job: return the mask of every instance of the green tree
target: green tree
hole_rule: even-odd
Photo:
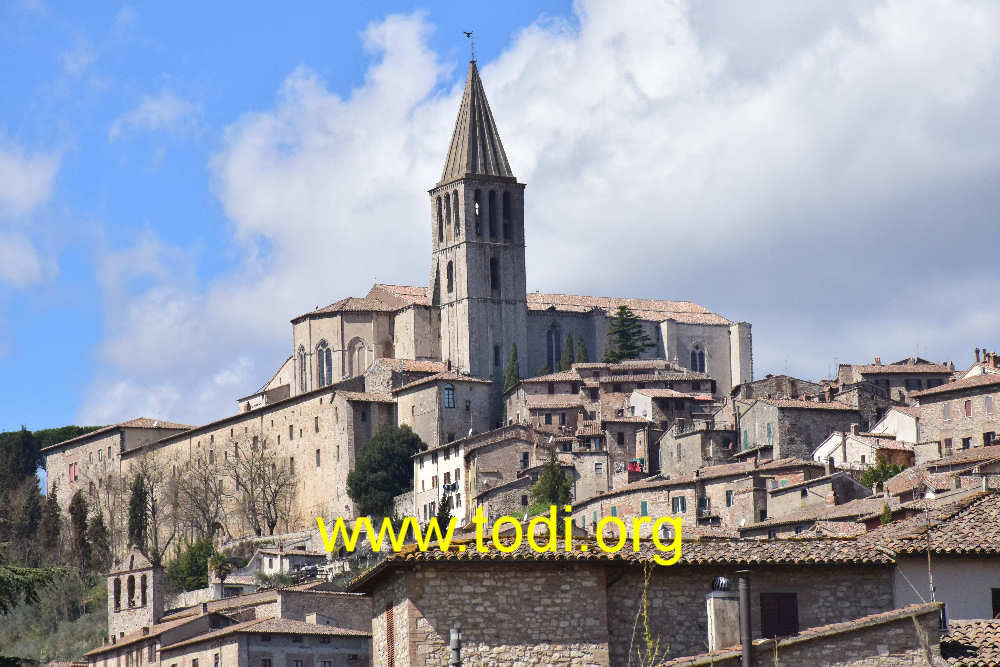
[[[165,575],[167,586],[173,591],[187,591],[199,589],[208,586],[208,570],[209,560],[215,553],[214,547],[209,539],[201,538],[186,546],[179,554],[167,567]]]
[[[425,443],[407,426],[384,425],[358,453],[355,468],[348,476],[348,494],[357,505],[359,514],[380,517],[390,516],[394,498],[412,488],[413,467],[411,460],[412,455],[426,449]]]
[[[570,370],[575,360],[574,338],[571,332],[567,332],[560,360],[558,366],[558,371],[563,371]]]
[[[540,367],[536,372],[536,376],[548,375],[552,373],[552,370],[547,364]]]
[[[136,475],[131,486],[129,505],[128,530],[129,546],[138,546],[142,551],[146,549],[148,534],[148,516],[147,512],[148,494],[142,476]]]
[[[221,553],[215,552],[209,559],[209,567],[222,584],[233,570],[233,563],[228,557]]]
[[[99,510],[95,517],[91,520],[87,530],[87,539],[90,545],[91,557],[91,566],[96,572],[103,573],[107,572],[111,563],[111,558],[109,542],[109,534],[101,514]]]
[[[512,343],[511,346],[508,362],[505,370],[504,393],[516,386],[520,379],[520,375],[517,349],[516,344]]]
[[[48,560],[53,560],[53,556],[58,554],[61,523],[60,509],[57,498],[57,489],[54,484],[46,498],[39,525],[38,536],[39,547]]]
[[[445,495],[440,499],[435,518],[437,519],[438,525],[442,530],[445,530],[452,516],[451,509],[451,495]]]
[[[32,433],[39,449],[43,449],[47,447],[94,431],[103,427],[99,426],[84,426],[68,425],[62,427],[38,430]]]
[[[636,359],[646,350],[656,346],[655,344],[643,330],[640,320],[627,305],[622,304],[618,308],[609,326],[608,335],[608,348],[602,359],[603,362],[614,363],[629,359]]]
[[[556,505],[558,509],[569,503],[571,486],[555,455],[555,450],[551,450],[549,459],[541,469],[538,481],[531,491],[532,502],[547,505]]]
[[[22,603],[30,603],[37,600],[39,590],[43,587],[51,584],[59,572],[52,568],[29,568],[14,566],[9,566],[0,562],[0,615],[6,614],[16,606]]]
[[[14,508],[15,512],[11,520],[11,529],[9,537],[21,564],[33,566],[38,565],[39,546],[37,537],[42,515],[42,498],[36,479],[32,476],[25,480],[18,491],[21,500],[18,507]]]
[[[589,360],[589,356],[585,341],[584,341],[582,336],[577,338],[576,344],[575,363],[587,363]]]
[[[893,513],[891,509],[888,504],[884,504],[880,518],[880,522],[884,525],[891,523],[893,519]]]
[[[4,502],[7,495],[16,488],[26,479],[34,476],[43,461],[37,441],[33,436],[23,425],[19,431],[0,433],[0,460],[3,464],[0,468],[0,505]]]
[[[868,467],[861,475],[860,479],[861,483],[869,487],[876,487],[876,490],[881,490],[885,481],[905,470],[904,466],[897,464],[889,464],[883,456],[878,455],[876,465]]]
[[[77,490],[71,500],[68,510],[72,532],[73,554],[77,564],[82,571],[89,571],[91,563],[90,545],[87,538],[87,521],[88,507],[82,490]]]

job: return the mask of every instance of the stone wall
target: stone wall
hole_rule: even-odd
[[[920,411],[920,437],[922,441],[938,441],[943,443],[950,438],[953,452],[963,448],[966,438],[970,447],[983,446],[986,433],[993,433],[993,439],[1000,435],[1000,386],[975,387],[919,397]],[[971,416],[967,417],[965,413],[965,401],[970,401]],[[992,409],[987,406],[987,397],[992,398]],[[945,405],[949,406],[949,415],[945,416]],[[941,448],[948,449],[944,443]],[[999,440],[992,444],[1000,444]]]

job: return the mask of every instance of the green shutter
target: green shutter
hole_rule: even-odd
[[[748,449],[749,447],[749,438],[748,429],[744,428],[746,429],[743,429],[743,449]]]
[[[611,509],[611,516],[613,517],[617,517],[617,508],[616,506],[612,506]]]
[[[641,504],[641,515],[644,516],[648,516],[648,508],[647,501],[642,501]]]
[[[773,444],[772,439],[772,423],[768,422],[766,426],[767,440],[767,441],[769,445]]]

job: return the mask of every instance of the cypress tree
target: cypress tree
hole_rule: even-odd
[[[81,570],[89,572],[90,564],[90,544],[87,538],[87,521],[88,507],[82,490],[78,490],[73,496],[68,509],[70,517],[72,532],[74,556]]]
[[[609,344],[602,360],[603,362],[614,363],[629,359],[636,359],[644,351],[656,345],[643,330],[639,319],[627,305],[623,304],[618,307],[609,327],[608,334]]]
[[[87,541],[89,542],[91,553],[91,565],[96,572],[104,573],[108,571],[111,559],[108,532],[102,516],[100,512],[91,520],[87,530]]]
[[[147,513],[148,495],[142,476],[136,475],[131,486],[131,492],[129,504],[128,533],[129,543],[145,550],[148,534],[148,517]]]
[[[504,393],[505,393],[515,386],[519,381],[520,377],[518,357],[516,344],[512,343],[508,362],[505,370]]]
[[[436,517],[438,525],[442,531],[445,531],[452,516],[450,502],[450,496],[445,495],[441,497],[436,513]]]
[[[550,505],[556,505],[560,512],[563,505],[569,503],[571,484],[557,461],[554,450],[551,450],[549,459],[544,465],[539,475],[538,481],[531,491],[532,502]]]
[[[11,537],[25,563],[32,566],[37,565],[36,553],[38,553],[37,535],[42,515],[42,501],[37,482],[33,479],[25,483],[25,495],[18,512],[12,519],[12,532]]]
[[[561,358],[559,364],[558,370],[563,371],[570,370],[575,360],[574,353],[574,340],[571,332],[567,332],[566,338],[563,347]]]
[[[57,498],[57,490],[54,485],[46,498],[40,519],[38,533],[40,546],[43,554],[50,558],[58,552],[61,522],[60,509]]]
[[[589,362],[589,354],[585,342],[582,337],[578,337],[577,341],[575,357],[575,363],[585,363]]]

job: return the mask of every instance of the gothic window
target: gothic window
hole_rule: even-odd
[[[140,606],[146,607],[147,602],[147,578],[144,573],[140,578]]]
[[[446,285],[447,291],[450,295],[454,290],[454,276],[453,263],[449,261],[446,267]]]
[[[502,213],[503,235],[504,239],[511,239],[511,200],[509,192],[505,191],[502,196]]]
[[[456,239],[461,235],[461,226],[459,210],[459,201],[457,192],[453,192],[452,196],[454,220],[454,231]]]
[[[455,390],[453,385],[447,384],[444,388],[444,406],[447,408],[455,408]]]
[[[436,306],[440,304],[440,271],[439,267],[435,267],[435,276],[432,293],[432,305]]]
[[[475,233],[477,236],[481,236],[481,190],[476,189],[474,193],[474,204],[473,208],[475,223]]]
[[[299,378],[300,392],[305,392],[307,384],[307,377],[306,356],[304,346],[299,346]]]
[[[496,290],[500,289],[500,278],[498,261],[496,257],[491,257],[489,265],[490,267],[490,287],[492,290]]]
[[[691,370],[702,373],[706,372],[706,358],[704,350],[700,345],[696,345],[692,350],[690,354],[690,366]]]
[[[490,190],[488,194],[488,215],[489,235],[492,239],[496,237],[496,220],[497,216],[496,203],[496,191]]]
[[[436,208],[438,227],[438,240],[440,244],[444,241],[444,226],[442,210],[442,203],[441,198],[439,195],[436,199]]]
[[[114,606],[115,610],[119,610],[121,607],[121,592],[122,594],[121,585],[121,578],[116,578],[113,585],[114,593],[113,591],[114,602]]]
[[[135,596],[136,592],[135,587],[135,579],[133,575],[130,575],[127,579],[126,594],[128,606],[130,608],[135,606]]]
[[[445,193],[444,198],[444,227],[448,230],[449,238],[451,233],[451,198],[449,194]]]
[[[323,387],[332,384],[332,351],[325,340],[320,342],[317,348],[317,367],[318,383],[319,387]]]
[[[348,344],[348,365],[349,369],[348,374],[354,376],[361,374],[366,368],[366,349],[364,341],[359,338],[355,338]]]
[[[554,370],[557,368],[562,356],[562,337],[560,327],[554,322],[549,328],[546,335],[547,349],[547,368]]]

